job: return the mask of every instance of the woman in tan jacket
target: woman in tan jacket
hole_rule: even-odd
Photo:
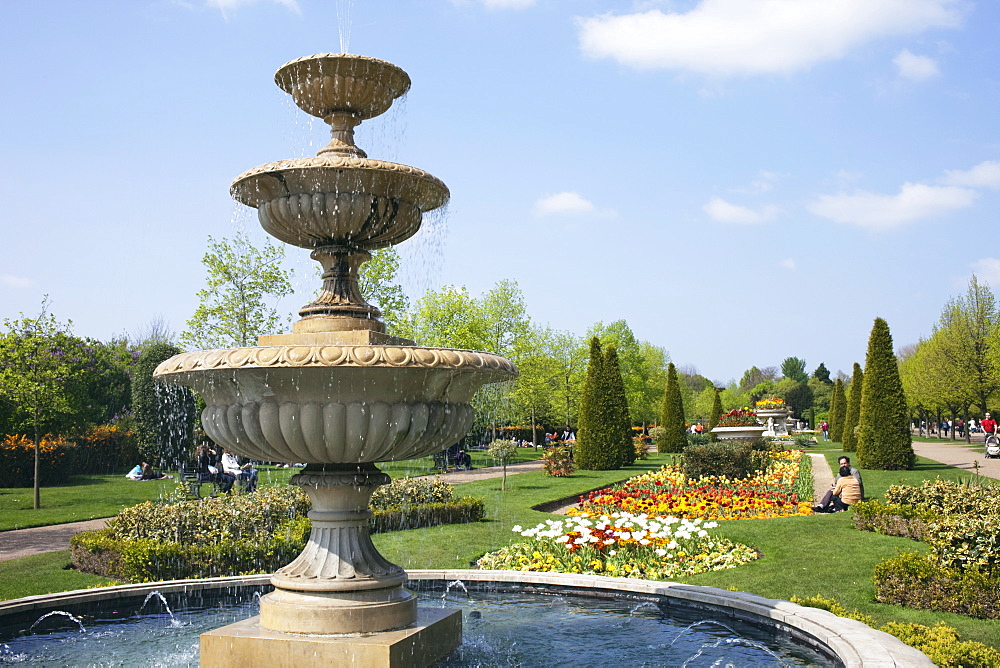
[[[850,466],[842,466],[839,471],[839,476],[833,489],[828,491],[818,505],[813,507],[814,512],[823,513],[844,511],[851,505],[862,499],[861,488],[857,479],[852,476]]]

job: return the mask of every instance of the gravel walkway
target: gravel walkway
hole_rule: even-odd
[[[5,561],[43,553],[69,549],[69,541],[72,536],[79,532],[104,528],[108,518],[87,521],[0,532],[0,561]]]

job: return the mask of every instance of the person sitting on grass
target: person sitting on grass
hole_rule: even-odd
[[[864,484],[859,470],[851,466],[849,457],[845,456],[841,456],[838,461],[840,467],[848,467],[850,470],[850,475],[858,482],[860,493],[860,500],[863,500],[865,496],[864,491]]]
[[[254,492],[257,485],[258,471],[254,469],[250,463],[245,464],[241,466],[234,453],[224,448],[221,462],[224,473],[228,474],[241,481],[242,486],[247,493]]]
[[[141,467],[141,473],[140,480],[157,480],[161,479],[172,478],[172,476],[154,470],[150,464],[146,462],[142,462]]]
[[[833,489],[828,490],[818,505],[813,507],[813,511],[817,513],[828,513],[845,511],[851,505],[861,500],[860,484],[851,474],[851,466],[842,466],[839,471],[839,476]]]

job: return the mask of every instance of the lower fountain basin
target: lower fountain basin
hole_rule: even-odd
[[[889,635],[828,612],[740,592],[672,583],[594,576],[503,571],[429,570],[409,572],[410,586],[420,592],[422,608],[456,607],[465,610],[463,645],[438,665],[637,665],[679,665],[690,659],[689,666],[711,665],[726,656],[733,665],[885,666],[932,667],[928,657]],[[120,586],[71,592],[0,602],[0,663],[49,660],[60,664],[126,663],[130,665],[190,665],[198,661],[198,634],[256,614],[260,594],[269,590],[267,575]],[[62,613],[35,622],[55,610],[79,617],[87,632]]]

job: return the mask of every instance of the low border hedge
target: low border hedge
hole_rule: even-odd
[[[914,608],[954,613],[982,619],[1000,619],[1000,577],[991,577],[970,568],[964,572],[937,564],[933,557],[911,552],[907,552],[875,565],[874,580],[877,601]]]

